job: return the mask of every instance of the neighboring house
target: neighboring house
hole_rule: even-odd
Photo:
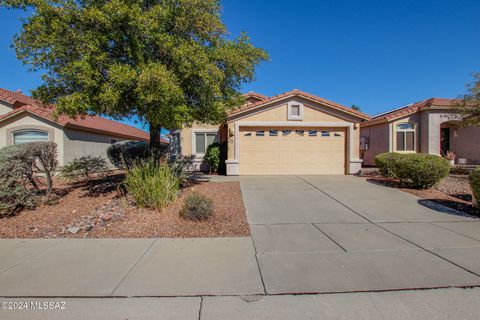
[[[173,145],[177,147],[176,153],[186,156],[194,156],[195,170],[206,170],[203,158],[208,146],[215,141],[226,143],[228,147],[227,175],[283,175],[306,174],[353,174],[360,170],[362,162],[359,157],[360,131],[360,123],[371,118],[367,115],[344,106],[298,90],[294,90],[270,98],[253,92],[245,95],[247,104],[229,113],[227,123],[220,126],[196,125],[173,132]]]
[[[0,89],[0,148],[9,145],[38,141],[52,141],[57,143],[59,163],[61,165],[67,164],[75,158],[89,155],[106,157],[106,149],[113,143],[125,140],[144,141],[149,141],[149,133],[131,126],[97,116],[89,116],[74,119],[64,116],[54,117],[54,106],[46,107],[36,100],[21,93]],[[162,143],[169,143],[163,139]]]
[[[446,155],[447,151],[452,151],[456,153],[457,157],[456,161],[465,162],[469,164],[480,164],[480,128],[470,127],[462,128],[460,124],[461,116],[451,109],[455,101],[451,99],[433,98],[419,102],[375,116],[371,120],[361,124],[361,151],[365,165],[374,165],[374,159],[376,155],[386,152],[413,153],[426,153],[436,155]]]

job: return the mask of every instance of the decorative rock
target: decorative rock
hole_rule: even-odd
[[[104,221],[109,221],[113,218],[113,214],[110,212],[108,212],[104,214],[99,218]]]
[[[67,230],[67,232],[72,233],[70,234],[75,234],[79,232],[80,230],[80,228],[73,226],[71,228],[70,226]]]
[[[93,225],[86,225],[84,228],[85,231],[91,231],[93,229]]]

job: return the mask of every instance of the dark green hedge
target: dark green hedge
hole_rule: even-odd
[[[470,175],[470,185],[474,196],[476,201],[477,202],[473,204],[478,208],[480,208],[480,167],[479,165]]]
[[[405,186],[417,189],[427,189],[432,187],[449,174],[451,165],[450,165],[449,161],[439,156],[419,153],[406,154],[392,153],[386,153],[378,155],[375,159],[375,162],[383,176],[397,179]]]

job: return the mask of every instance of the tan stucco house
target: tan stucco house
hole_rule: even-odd
[[[436,155],[446,155],[448,150],[456,153],[456,162],[464,164],[480,164],[480,128],[470,127],[464,128],[460,126],[461,116],[453,110],[454,99],[431,98],[375,116],[369,121],[361,123],[361,154],[365,165],[374,165],[374,159],[376,155],[386,152],[413,153],[424,153]]]
[[[54,118],[54,106],[44,106],[34,99],[21,93],[0,89],[0,148],[9,145],[37,141],[52,141],[57,143],[59,164],[63,165],[68,163],[75,158],[89,155],[106,157],[106,150],[110,144],[124,140],[149,141],[149,133],[128,125],[96,116],[90,116],[75,119],[62,116]]]
[[[174,143],[179,154],[194,157],[195,170],[205,169],[203,158],[208,145],[215,141],[226,143],[228,147],[226,166],[228,175],[283,175],[306,174],[352,174],[359,171],[362,163],[359,152],[360,136],[360,124],[370,119],[367,115],[337,103],[297,90],[270,97],[252,92],[245,95],[247,104],[229,113],[227,122],[220,126],[193,125],[174,132]]]

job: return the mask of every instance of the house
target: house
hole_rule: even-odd
[[[75,158],[89,155],[106,157],[106,150],[110,144],[124,140],[143,141],[149,141],[149,133],[131,126],[97,116],[88,116],[74,119],[64,116],[54,117],[55,106],[44,106],[38,101],[21,93],[0,89],[0,148],[5,146],[36,141],[52,141],[57,144],[59,165],[65,165]],[[163,139],[162,143],[169,143]]]
[[[371,118],[360,112],[331,101],[297,90],[272,97],[268,97],[252,92],[245,95],[247,103],[229,113],[226,123],[220,126],[194,125],[174,132],[174,143],[178,154],[194,157],[195,170],[205,170],[204,155],[208,146],[215,141],[227,144],[227,175],[283,175],[306,174],[353,174],[360,170],[362,162],[359,157],[360,124]]]
[[[375,116],[370,120],[361,124],[361,154],[365,165],[374,165],[374,159],[376,155],[386,152],[413,153],[426,153],[436,155],[446,155],[447,151],[453,151],[457,156],[456,161],[465,164],[480,164],[480,128],[468,127],[463,129],[460,125],[461,116],[455,112],[452,107],[455,103],[453,99],[432,98]]]

